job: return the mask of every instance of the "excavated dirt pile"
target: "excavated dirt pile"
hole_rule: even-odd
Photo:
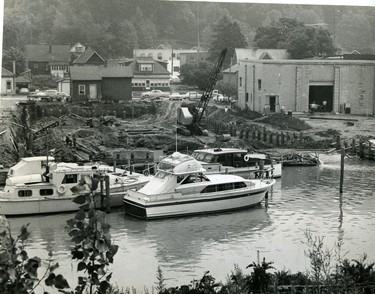
[[[242,111],[230,108],[225,109],[225,105],[210,103],[203,118],[202,123],[207,122],[208,136],[188,136],[176,135],[177,123],[177,108],[181,106],[181,102],[166,101],[152,104],[136,103],[128,105],[115,105],[111,107],[107,105],[91,107],[77,107],[77,105],[38,105],[37,110],[30,113],[32,118],[31,128],[34,132],[40,130],[54,122],[58,122],[58,126],[50,128],[48,132],[43,132],[34,138],[32,153],[27,155],[45,155],[48,149],[59,161],[72,161],[105,160],[114,156],[113,150],[146,148],[153,150],[162,150],[166,153],[170,153],[176,150],[183,152],[205,147],[238,147],[262,149],[275,148],[272,144],[253,139],[241,139],[233,136],[227,141],[221,140],[219,135],[214,133],[212,125],[217,123],[233,125],[239,130],[244,127],[250,129],[267,127],[268,130],[297,132],[303,131],[306,136],[305,144],[297,147],[302,148],[327,148],[341,132],[332,128],[327,130],[313,128],[303,120],[284,114],[276,114],[265,116],[259,113],[247,110]],[[12,145],[8,142],[2,145],[3,165],[9,166],[19,161]],[[65,143],[65,138],[68,134],[76,136],[76,148]],[[15,140],[22,145],[26,141],[22,137],[22,127],[12,127],[18,130]],[[19,119],[13,121],[20,124]]]

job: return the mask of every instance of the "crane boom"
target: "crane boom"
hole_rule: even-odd
[[[198,115],[194,116],[193,123],[193,125],[198,127],[200,122],[207,107],[209,100],[212,96],[213,91],[218,80],[225,58],[227,52],[226,48],[222,50],[222,51],[214,67],[213,74],[210,76],[208,84],[201,98],[196,107],[197,109],[197,114]]]
[[[182,126],[179,128],[177,128],[177,131],[184,135],[188,135],[195,134],[199,135],[203,133],[199,125],[206,109],[208,104],[209,100],[212,96],[213,91],[220,74],[221,68],[222,68],[227,51],[225,48],[221,53],[214,67],[213,73],[210,77],[206,88],[198,103],[194,106],[190,105],[179,107],[177,110],[177,122]]]

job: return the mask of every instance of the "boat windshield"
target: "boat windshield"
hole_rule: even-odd
[[[195,152],[194,151],[193,156],[196,160],[208,163],[212,163],[218,161],[214,159],[216,158],[216,159],[218,158],[213,155],[215,154],[208,154],[199,152]]]
[[[169,173],[167,173],[163,171],[160,171],[160,170],[155,174],[155,178],[163,179],[164,178],[169,175],[167,174]]]

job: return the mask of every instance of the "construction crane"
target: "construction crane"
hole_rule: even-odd
[[[221,53],[216,63],[212,74],[209,79],[208,84],[197,105],[191,106],[191,105],[183,107],[178,108],[177,112],[178,132],[184,135],[190,135],[192,134],[201,135],[202,131],[200,127],[200,123],[208,104],[209,100],[212,96],[214,89],[219,77],[221,69],[222,68],[227,51],[226,47]]]

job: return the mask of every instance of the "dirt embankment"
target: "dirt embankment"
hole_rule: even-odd
[[[236,147],[262,149],[276,148],[276,145],[253,139],[240,139],[234,136],[228,141],[222,141],[214,132],[209,132],[209,136],[176,136],[177,120],[177,108],[182,104],[178,102],[165,101],[154,105],[140,106],[146,108],[145,113],[133,118],[129,113],[139,111],[138,109],[128,110],[127,114],[122,115],[123,111],[115,111],[118,107],[99,113],[87,107],[84,114],[82,108],[78,111],[76,106],[72,105],[65,111],[65,115],[61,116],[61,110],[56,114],[48,114],[49,104],[42,110],[43,118],[32,120],[31,128],[34,132],[58,120],[59,125],[33,139],[32,155],[45,155],[48,149],[59,161],[86,161],[90,159],[101,160],[113,157],[113,150],[145,148],[155,150],[160,149],[167,153],[173,152],[177,149],[182,152],[190,151],[207,145],[211,147]],[[263,116],[256,112],[226,109],[221,105],[209,105],[206,116],[211,121],[235,125],[237,130],[245,127],[249,128],[264,127],[268,130],[283,131],[303,132],[305,140],[293,148],[307,148],[311,149],[330,148],[338,136],[347,139],[373,136],[372,131],[375,127],[375,120],[371,118],[359,118],[350,124],[346,120],[311,119],[307,115],[301,118],[297,118],[284,114],[278,114]],[[12,144],[3,144],[0,151],[10,156],[4,156],[2,160],[3,166],[9,166],[18,161],[17,155]],[[66,144],[65,139],[66,135],[75,133],[77,144],[76,148]],[[22,132],[18,131],[16,140],[21,146],[24,142]],[[22,121],[16,119],[18,124],[22,125]]]

